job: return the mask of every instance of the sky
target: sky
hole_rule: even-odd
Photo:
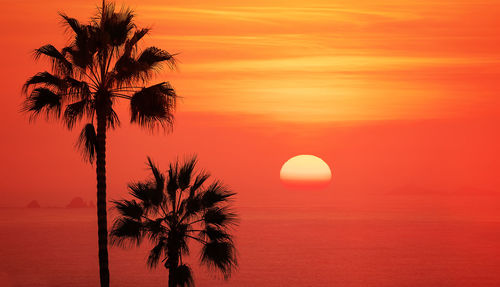
[[[498,1],[246,1],[126,1],[136,11],[138,25],[154,29],[144,45],[154,45],[178,54],[179,71],[162,71],[154,81],[169,80],[183,99],[179,102],[173,134],[153,134],[128,124],[128,108],[124,102],[118,109],[123,123],[122,128],[109,132],[108,161],[108,199],[126,196],[126,182],[144,177],[146,155],[150,155],[163,167],[176,158],[195,153],[199,155],[200,165],[238,191],[238,203],[242,206],[267,205],[326,205],[374,210],[391,214],[408,212],[408,216],[490,217],[498,207],[491,199],[497,197],[500,167],[498,122],[500,59],[497,12],[500,7]],[[35,198],[44,206],[63,206],[76,196],[95,201],[95,177],[93,167],[83,162],[74,148],[78,130],[67,132],[60,123],[42,121],[30,123],[28,117],[19,113],[22,83],[30,76],[49,67],[46,62],[33,62],[32,50],[49,42],[60,48],[68,40],[56,12],[61,11],[81,20],[87,19],[96,11],[96,1],[23,1],[3,0],[0,24],[3,28],[0,79],[2,89],[0,123],[2,134],[1,166],[2,182],[0,206],[23,206]],[[326,190],[309,192],[289,191],[279,183],[279,173],[282,163],[298,154],[313,154],[327,162],[333,173],[332,183]]]

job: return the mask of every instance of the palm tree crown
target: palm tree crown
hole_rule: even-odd
[[[227,279],[237,264],[235,248],[230,230],[236,223],[237,217],[228,207],[229,200],[236,194],[227,189],[219,180],[209,184],[205,184],[209,177],[206,172],[195,172],[196,158],[194,157],[181,164],[178,162],[170,164],[167,176],[161,172],[157,166],[148,157],[148,166],[153,175],[151,179],[129,184],[130,194],[136,199],[115,201],[115,206],[119,213],[111,231],[111,239],[114,244],[121,245],[128,243],[139,245],[144,238],[148,238],[154,246],[149,253],[147,264],[150,268],[156,267],[161,260],[169,271],[169,286],[190,286],[194,285],[190,268],[183,259],[189,252],[189,241],[200,243],[201,249],[200,262],[219,270]]]
[[[131,121],[150,128],[158,127],[171,128],[177,95],[168,82],[163,82],[150,86],[144,86],[156,72],[165,64],[172,69],[176,68],[174,55],[156,47],[149,47],[141,50],[138,45],[141,39],[149,33],[149,29],[135,27],[133,10],[123,8],[117,12],[113,3],[103,4],[97,15],[86,25],[60,12],[63,23],[72,34],[70,45],[59,50],[49,43],[35,50],[35,58],[46,57],[52,62],[52,72],[41,72],[28,79],[24,86],[24,90],[27,94],[23,109],[35,118],[41,114],[62,119],[68,128],[73,128],[77,122],[84,119],[88,120],[81,133],[78,144],[89,161],[94,159],[96,135],[94,125],[101,113],[107,128],[115,128],[120,122],[114,108],[116,100],[125,99],[130,101]]]

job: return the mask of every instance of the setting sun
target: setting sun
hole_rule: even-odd
[[[289,187],[305,188],[318,187],[324,187],[328,185],[331,179],[331,171],[328,165],[320,158],[313,155],[299,155],[291,158],[283,164],[280,173],[280,178],[285,185]]]

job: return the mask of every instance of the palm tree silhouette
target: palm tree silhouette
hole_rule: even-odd
[[[236,224],[237,216],[228,208],[228,202],[235,193],[231,192],[218,180],[208,185],[204,184],[209,178],[208,173],[195,171],[197,161],[194,157],[182,163],[177,162],[170,164],[167,177],[148,157],[148,166],[152,174],[151,178],[146,180],[129,184],[130,194],[136,199],[114,201],[115,206],[119,213],[110,232],[112,243],[123,246],[127,243],[139,245],[144,238],[148,238],[154,246],[150,251],[146,264],[151,268],[156,267],[161,259],[169,273],[169,287],[182,286],[194,286],[191,270],[182,257],[188,255],[190,250],[189,241],[201,243],[201,252],[200,259],[201,263],[220,271],[226,279],[230,276],[231,272],[237,265],[236,252],[230,232],[232,227]]]
[[[131,122],[153,129],[157,128],[170,129],[173,124],[173,113],[176,103],[176,93],[167,81],[150,86],[145,86],[155,72],[165,64],[171,69],[175,69],[175,60],[173,55],[156,47],[150,47],[140,50],[138,44],[150,29],[140,29],[134,23],[134,14],[132,10],[123,8],[117,12],[114,4],[102,2],[102,6],[94,17],[86,25],[60,12],[62,21],[71,33],[71,43],[60,50],[49,44],[35,50],[35,60],[44,55],[52,62],[52,73],[45,71],[37,74],[27,80],[23,89],[26,95],[23,111],[31,114],[31,120],[42,114],[49,118],[54,117],[62,120],[69,129],[73,128],[77,122],[87,121],[80,134],[77,144],[85,159],[91,162],[96,161],[98,234],[100,281],[102,287],[109,286],[107,217],[106,200],[106,130],[116,128],[120,123],[114,108],[118,99],[130,100]]]

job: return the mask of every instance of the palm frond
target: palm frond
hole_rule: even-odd
[[[176,286],[181,287],[188,287],[195,286],[194,284],[194,280],[192,274],[191,268],[187,265],[183,264],[174,269],[175,274]]]
[[[23,104],[22,111],[30,113],[32,118],[36,118],[40,113],[45,112],[47,117],[52,115],[56,117],[60,117],[61,111],[61,96],[49,89],[40,87],[41,88],[35,88],[31,93],[26,99]]]
[[[173,54],[159,48],[155,47],[149,47],[144,49],[138,58],[137,61],[146,67],[149,67],[149,69],[156,69],[161,68],[160,64],[164,63],[172,70],[176,69],[176,60]]]
[[[92,107],[93,101],[88,99],[84,99],[67,105],[64,112],[64,120],[68,128],[71,129],[74,127],[75,123],[82,119],[86,114],[91,119],[93,110]]]
[[[181,223],[177,225],[177,230],[179,234],[179,239],[178,241],[181,253],[182,254],[188,255],[189,253],[188,239],[187,235],[188,235],[189,224],[185,224]]]
[[[148,166],[151,171],[153,174],[154,179],[155,183],[155,187],[156,187],[150,196],[150,201],[151,199],[152,204],[157,206],[161,204],[163,200],[164,196],[165,176],[159,169],[149,156],[147,159],[148,161]]]
[[[70,55],[73,64],[78,67],[84,72],[88,68],[92,68],[93,64],[94,56],[98,50],[101,40],[101,36],[99,35],[98,28],[91,25],[80,25],[75,22],[71,24],[75,26],[73,30],[75,33],[73,43],[67,47],[62,50],[63,55]]]
[[[114,67],[112,76],[113,82],[116,86],[120,87],[126,84],[130,84],[139,79],[139,75],[143,69],[137,61],[133,57],[130,53],[124,53],[116,62]]]
[[[152,128],[157,126],[161,126],[164,128],[170,128],[173,124],[173,112],[175,108],[177,96],[173,88],[166,82],[164,82],[159,84],[144,88],[137,92],[133,95],[130,102],[131,110],[131,122],[147,127]]]
[[[163,194],[159,195],[158,193],[158,189],[154,181],[146,181],[142,182],[134,182],[129,184],[128,187],[130,192],[129,193],[133,196],[141,201],[144,208],[146,214],[150,212],[156,212],[160,208],[164,206],[163,198]]]
[[[236,252],[234,245],[230,242],[226,241],[210,241],[203,245],[200,258],[202,263],[207,265],[220,271],[226,279],[230,277],[232,271],[237,267],[237,263]]]
[[[68,97],[73,99],[80,100],[89,98],[91,95],[91,91],[88,83],[84,81],[77,80],[71,77],[67,77],[64,79],[65,83],[69,86],[68,95]]]
[[[203,217],[203,219],[206,225],[214,225],[221,228],[226,228],[237,224],[237,215],[229,210],[227,207],[214,207],[205,210]]]
[[[157,210],[160,206],[152,199],[156,193],[157,189],[154,182],[150,181],[144,181],[142,182],[138,182],[130,183],[128,186],[131,195],[143,202],[142,203],[146,213]]]
[[[221,229],[211,225],[208,225],[204,227],[204,229],[200,232],[199,237],[207,241],[227,241],[232,242],[232,238],[230,234]]]
[[[184,210],[183,220],[192,218],[193,217],[197,216],[199,212],[201,212],[204,208],[201,200],[201,196],[197,195],[193,196],[190,196],[183,200],[182,205],[184,206]]]
[[[145,82],[151,78],[153,74],[161,69],[164,63],[171,69],[176,69],[176,61],[174,55],[155,47],[150,47],[142,51],[142,52],[137,59],[133,57],[133,55],[126,50],[123,54],[117,61],[115,65],[113,74],[116,85],[130,84],[136,81],[140,81]]]
[[[23,92],[27,92],[30,87],[34,85],[42,85],[47,88],[54,88],[61,92],[65,90],[67,87],[67,82],[62,79],[46,71],[38,73],[27,80],[23,87]]]
[[[120,217],[114,221],[110,234],[112,244],[120,246],[124,246],[128,243],[137,245],[141,245],[140,244],[142,240],[143,227],[141,222],[135,219],[127,217]]]
[[[178,161],[174,164],[170,163],[168,173],[168,178],[166,188],[169,198],[174,205],[175,203],[177,190],[179,186],[178,185],[178,174],[179,170],[178,165]]]
[[[76,35],[81,34],[83,30],[82,26],[77,19],[69,17],[65,13],[59,12],[60,17],[61,15],[62,20],[62,24],[67,27],[67,28],[72,30]]]
[[[201,172],[196,176],[195,180],[190,188],[190,197],[193,197],[196,193],[200,187],[202,187],[205,182],[210,176],[211,175],[205,172]]]
[[[97,142],[97,138],[95,129],[93,124],[89,123],[84,126],[78,138],[76,145],[78,149],[81,153],[84,159],[91,163],[94,161],[95,157],[96,148]]]
[[[148,28],[141,28],[143,29],[139,29],[135,30],[134,35],[125,43],[123,55],[126,57],[128,57],[132,56],[132,53],[137,47],[138,42],[146,35],[149,33],[150,29]]]
[[[148,202],[149,200],[149,192],[150,190],[156,188],[151,184],[153,183],[149,182],[145,181],[146,182],[133,182],[128,184],[129,193],[134,197],[144,202]]]
[[[142,207],[139,203],[134,200],[120,200],[118,201],[112,201],[113,205],[114,203],[114,208],[116,208],[123,217],[128,217],[133,219],[140,220],[144,213],[144,211]]]
[[[210,208],[216,206],[220,203],[228,201],[231,197],[236,194],[232,192],[219,181],[216,181],[209,186],[208,186],[206,190],[202,193],[202,203],[205,208]]]
[[[182,165],[179,170],[178,177],[178,181],[179,187],[182,191],[188,188],[191,182],[191,178],[195,167],[197,162],[197,160],[196,156],[192,156],[191,158],[186,160]]]
[[[100,8],[100,12],[93,22],[97,26],[101,28],[106,45],[116,46],[115,47],[123,45],[127,39],[130,33],[135,27],[133,20],[134,16],[134,12],[130,8],[122,7],[118,13],[115,9],[115,3],[106,3],[105,6]]]
[[[52,45],[48,44],[36,49],[35,49],[34,53],[35,59],[39,59],[42,55],[46,56],[51,60],[52,64],[52,68],[55,73],[59,75],[68,75],[72,74],[73,67],[71,63],[65,58],[63,54]]]
[[[120,126],[120,121],[118,115],[111,106],[110,106],[108,110],[106,120],[107,118],[107,127],[113,129]]]
[[[76,71],[79,71],[81,75],[85,75],[86,68],[91,68],[94,60],[93,56],[97,51],[96,43],[92,43],[94,39],[90,39],[87,35],[83,34],[85,35],[75,37],[75,43],[71,46],[67,47],[63,49],[63,53],[70,59],[74,66],[80,68],[80,70],[76,69]]]
[[[147,265],[150,269],[155,268],[158,264],[159,260],[165,252],[164,252],[166,248],[166,239],[165,237],[161,237],[158,241],[156,245],[151,249],[147,260]]]
[[[157,240],[163,236],[165,236],[167,232],[167,230],[163,225],[164,218],[159,218],[155,220],[153,220],[149,219],[144,222],[144,229],[146,233],[147,233],[150,240],[153,241]]]

